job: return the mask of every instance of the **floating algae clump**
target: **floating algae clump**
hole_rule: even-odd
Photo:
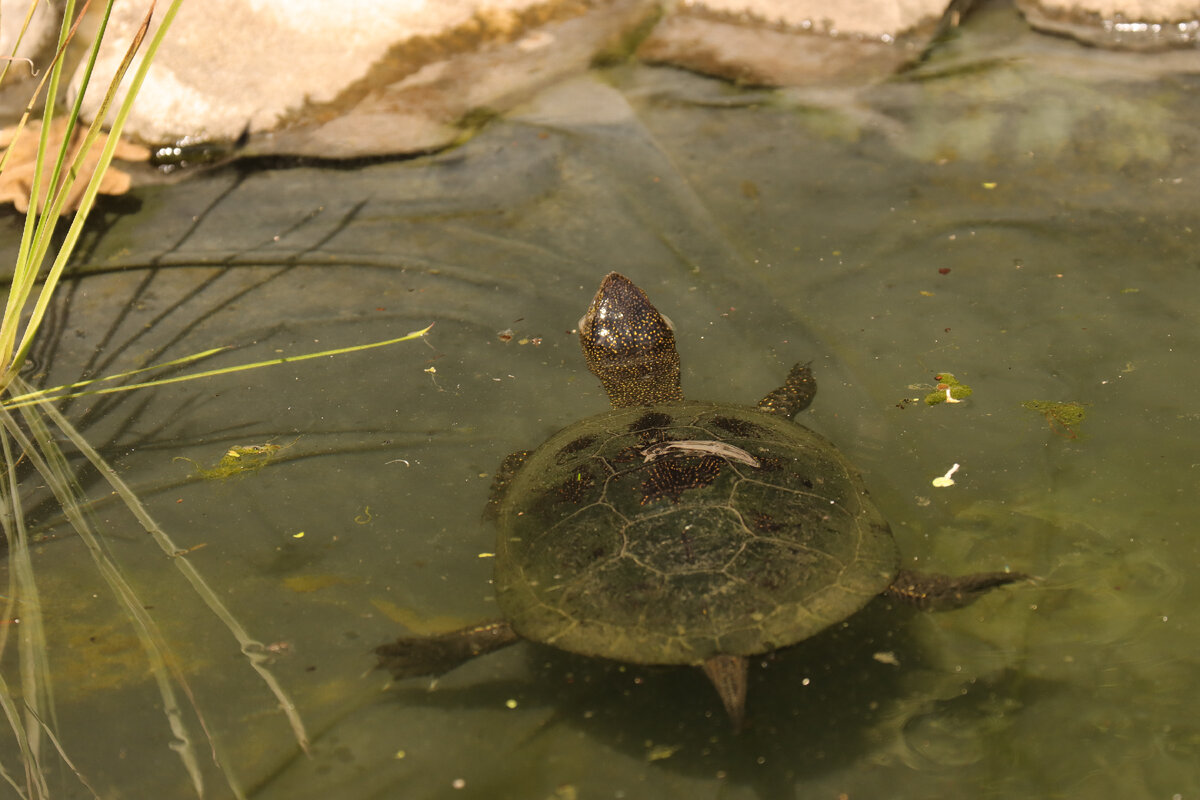
[[[1085,404],[1077,402],[1056,402],[1031,400],[1022,403],[1023,408],[1042,414],[1050,424],[1051,428],[1057,433],[1072,439],[1078,436],[1078,427],[1086,417]]]
[[[948,402],[952,403],[959,402],[973,394],[973,390],[968,386],[960,382],[952,373],[942,372],[934,377],[938,382],[935,391],[924,397],[924,402],[928,405],[935,405]]]
[[[262,469],[282,447],[276,444],[266,443],[257,445],[234,446],[228,450],[217,464],[210,468],[206,468],[189,458],[177,456],[175,460],[189,461],[195,468],[195,476],[205,480],[222,480]]]

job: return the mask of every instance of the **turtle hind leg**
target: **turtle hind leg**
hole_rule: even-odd
[[[744,710],[747,691],[747,683],[749,662],[747,657],[724,654],[707,658],[702,665],[703,670],[716,689],[729,716],[736,732],[741,730],[744,720]]]
[[[379,667],[389,670],[396,680],[425,675],[438,675],[449,671],[470,659],[513,644],[520,639],[506,620],[497,620],[430,637],[403,637],[375,649]]]
[[[785,417],[790,419],[810,405],[816,393],[816,383],[808,364],[797,363],[790,371],[783,385],[769,393],[757,404],[758,409],[764,412]]]
[[[923,610],[947,610],[965,607],[991,589],[1028,578],[1026,574],[1013,572],[991,572],[954,576],[930,573],[926,574],[901,569],[891,586],[883,592],[887,596]]]

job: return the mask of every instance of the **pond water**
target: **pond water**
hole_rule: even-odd
[[[25,493],[39,543],[32,553],[61,747],[100,797],[193,797],[188,758],[210,798],[667,798],[1200,798],[1200,546],[1196,535],[1200,171],[1198,79],[1157,73],[1153,56],[1109,54],[1027,32],[1011,9],[983,13],[912,72],[876,88],[841,94],[746,89],[660,67],[630,66],[589,74],[551,89],[449,153],[342,169],[239,164],[139,192],[97,213],[30,377],[46,387],[229,346],[197,368],[212,369],[388,339],[434,324],[425,340],[62,404],[66,414],[134,490],[180,554],[170,558],[90,471],[79,471],[106,563],[69,530],[35,484]],[[476,660],[439,679],[389,684],[370,651],[400,633],[435,633],[496,615],[488,558],[495,533],[479,519],[501,458],[608,404],[571,332],[606,271],[633,277],[676,325],[688,397],[753,404],[797,361],[810,359],[821,390],[801,421],[832,439],[860,468],[910,567],[954,573],[1009,568],[1037,576],[959,611],[925,615],[880,601],[836,628],[753,667],[746,730],[735,735],[700,671],[594,662],[528,643]],[[179,713],[169,713],[132,619],[97,563],[116,564],[162,638]],[[277,445],[265,466],[220,479],[202,476],[232,448]],[[924,404],[945,371],[974,389],[962,404]],[[56,796],[91,797],[68,768],[48,770]],[[1083,422],[1067,424],[1023,403],[1081,403]],[[16,743],[4,732],[0,764],[19,775]],[[17,217],[0,221],[6,247],[20,235]],[[958,463],[953,488],[930,483]]]

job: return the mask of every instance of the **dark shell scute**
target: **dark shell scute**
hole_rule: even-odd
[[[644,472],[646,477],[638,488],[640,495],[640,504],[644,506],[666,498],[677,505],[686,491],[707,487],[716,479],[726,464],[725,460],[716,456],[708,455],[703,457],[665,458],[646,465]]]
[[[563,446],[559,451],[556,457],[557,463],[562,464],[569,460],[574,455],[593,446],[597,440],[599,436],[592,434],[579,437]]]
[[[768,473],[775,472],[787,469],[789,465],[786,459],[768,454],[759,454],[758,459],[761,471]]]
[[[596,478],[589,467],[581,467],[554,488],[554,498],[566,505],[577,505],[586,501],[589,497],[596,482]]]
[[[671,426],[673,419],[670,414],[657,411],[648,411],[629,424],[627,430],[633,433],[651,431]]]
[[[771,514],[762,512],[749,514],[753,530],[768,534],[776,532],[780,530],[784,527],[783,523],[776,520]]]
[[[748,420],[740,417],[726,416],[712,416],[711,424],[723,431],[739,437],[761,437],[764,432],[761,428]]]

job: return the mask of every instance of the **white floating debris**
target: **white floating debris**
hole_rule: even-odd
[[[961,466],[956,462],[944,475],[933,479],[931,484],[935,487],[942,488],[953,486],[956,482],[951,477]]]

